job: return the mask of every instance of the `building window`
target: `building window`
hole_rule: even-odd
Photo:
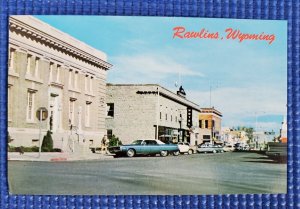
[[[78,71],[75,72],[74,81],[74,88],[77,89],[78,89]]]
[[[39,78],[39,62],[40,60],[37,56],[35,59],[35,66],[34,75],[32,75],[36,78]]]
[[[90,78],[89,88],[89,92],[92,93],[93,91],[93,77]]]
[[[60,73],[61,69],[61,66],[59,65],[57,65],[56,78],[56,82],[59,83],[60,83],[60,75],[61,71]]]
[[[9,66],[9,70],[14,70],[14,59],[15,49],[10,48],[9,57],[9,61],[8,62]]]
[[[111,129],[108,129],[107,132],[107,138],[110,139],[112,138],[113,133]]]
[[[30,75],[31,73],[31,58],[32,56],[31,55],[27,55],[27,61],[26,74]]]
[[[114,103],[108,103],[107,106],[107,116],[112,117],[114,117]]]
[[[12,98],[13,99],[12,95],[13,95],[11,91],[12,91],[12,87],[10,84],[8,87],[8,120],[11,121],[12,119],[12,108],[13,102]]]
[[[160,119],[162,119],[162,113],[160,111]]]
[[[171,116],[171,123],[172,121],[172,114]]]
[[[33,114],[34,116],[34,106],[35,92],[33,91],[28,91],[27,94],[27,115],[26,113],[27,117],[27,121],[32,122],[34,119]]]
[[[199,128],[203,128],[202,121],[203,120],[199,120]]]
[[[205,120],[205,128],[208,128],[208,120]]]
[[[85,114],[85,123],[86,127],[89,127],[90,125],[90,110],[91,102],[87,101],[86,103]]]
[[[87,74],[85,77],[85,92],[88,92],[88,79],[89,79]]]
[[[165,114],[165,118],[167,122],[167,114]]]
[[[177,122],[177,116],[175,116],[175,122]]]
[[[74,88],[73,77],[73,71],[71,70],[69,70],[69,88],[72,88],[70,89]]]
[[[74,117],[75,103],[76,100],[72,98],[71,98],[69,102],[69,123],[70,125],[74,125]]]
[[[49,74],[49,78],[50,82],[53,80],[53,69],[54,63],[51,62],[50,65],[49,72],[50,70]]]
[[[212,128],[216,127],[215,126],[215,122],[216,121],[212,120]]]
[[[85,92],[88,93],[92,93],[93,91],[93,77],[86,75],[85,78]]]

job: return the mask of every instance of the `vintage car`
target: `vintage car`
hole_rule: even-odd
[[[200,144],[202,145],[198,145],[197,152],[200,153],[208,153],[210,152],[215,153],[220,152],[224,152],[223,149],[223,147],[219,145],[205,144]]]
[[[113,154],[117,157],[124,155],[131,157],[138,155],[147,155],[154,156],[157,154],[159,154],[164,157],[170,154],[177,156],[179,155],[179,149],[177,145],[175,144],[166,144],[160,141],[161,140],[149,139],[141,139],[135,141],[128,145],[115,146],[111,147],[108,148],[109,152]]]
[[[194,150],[193,152],[193,148],[191,148],[189,143],[185,142],[178,142],[178,145],[177,143],[180,153],[182,154],[187,153],[190,154],[188,155],[193,154]]]
[[[231,152],[235,150],[235,147],[234,146],[229,144],[229,145],[224,146],[223,148],[224,152]]]

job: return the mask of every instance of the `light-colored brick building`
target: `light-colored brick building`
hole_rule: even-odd
[[[184,97],[170,91],[159,85],[153,84],[107,84],[107,112],[106,125],[108,136],[114,135],[120,139],[123,144],[131,143],[134,140],[144,138],[158,138],[164,141],[171,140],[174,142],[181,141],[186,141],[194,145],[198,143],[198,133],[199,126],[198,122],[200,109],[198,105],[188,100]],[[157,131],[157,126],[159,127]]]
[[[103,52],[99,51],[72,37],[31,16],[11,16],[9,23],[9,48],[8,71],[8,130],[10,135],[13,140],[11,144],[15,146],[37,146],[39,142],[39,122],[36,116],[36,110],[40,107],[48,108],[49,116],[46,121],[42,121],[42,136],[48,130],[53,131],[54,147],[61,148],[67,150],[76,143],[85,145],[96,144],[100,145],[100,141],[106,132],[105,125],[106,104],[105,100],[106,88],[106,71],[112,66],[107,61],[107,56]]]
[[[199,115],[199,117],[200,139],[201,143],[210,142],[208,143],[218,142],[221,138],[221,126],[222,116],[221,112],[220,112],[213,107],[211,108],[201,108],[201,111]]]

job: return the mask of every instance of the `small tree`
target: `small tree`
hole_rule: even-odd
[[[43,138],[42,147],[41,145],[41,150],[44,152],[49,152],[53,150],[53,140],[51,135],[51,131],[47,131],[47,133]]]
[[[109,146],[115,146],[122,145],[122,143],[119,139],[119,138],[114,135],[112,135],[112,136],[109,140]]]

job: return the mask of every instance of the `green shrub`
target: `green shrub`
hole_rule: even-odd
[[[43,138],[43,140],[41,148],[42,152],[49,152],[53,150],[53,140],[51,135],[51,131],[47,131],[47,133]]]
[[[50,151],[53,152],[60,152],[63,151],[59,148],[54,148]]]
[[[8,148],[8,152],[38,152],[39,150],[39,148],[37,146],[27,147],[20,146],[20,147],[9,146]]]
[[[109,146],[115,146],[122,145],[122,143],[119,139],[119,138],[114,135],[112,135],[112,136],[109,140]]]
[[[32,146],[34,147],[23,147],[23,151],[26,152],[38,152],[39,150],[40,149],[36,146]]]

